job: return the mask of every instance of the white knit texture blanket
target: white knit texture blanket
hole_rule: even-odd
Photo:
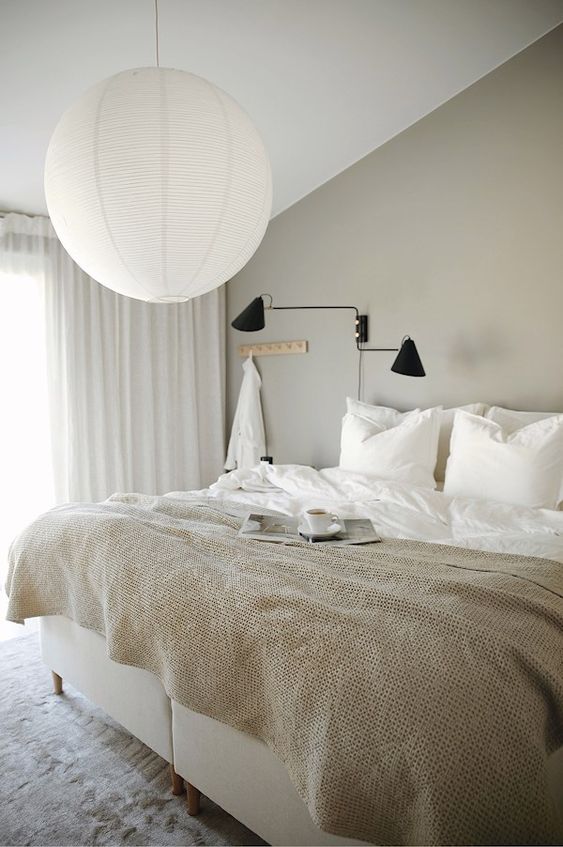
[[[323,830],[380,844],[499,844],[559,843],[561,836],[547,786],[546,757],[563,743],[563,567],[555,562],[407,541],[386,541],[378,545],[338,548],[302,543],[283,545],[237,538],[240,521],[208,505],[141,495],[116,495],[104,503],[60,507],[40,517],[14,542],[10,556],[8,619],[60,614],[106,636],[110,658],[151,671],[160,678],[168,695],[184,706],[259,737],[279,756],[316,822]]]

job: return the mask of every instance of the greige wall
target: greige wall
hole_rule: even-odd
[[[370,345],[396,347],[406,332],[415,339],[428,374],[423,380],[396,375],[389,370],[394,354],[365,353],[363,399],[400,408],[481,401],[524,409],[563,410],[563,25],[273,220],[257,254],[240,274],[228,283],[228,314],[232,319],[257,294],[270,291],[277,305],[352,303],[370,315]],[[276,462],[299,462],[322,466],[338,463],[339,428],[347,393],[356,396],[358,361],[350,312],[273,312],[266,315],[266,330],[251,335],[229,330],[229,399],[231,420],[242,376],[238,344],[265,340],[308,339],[309,354],[256,359],[263,378],[263,403],[270,450]]]

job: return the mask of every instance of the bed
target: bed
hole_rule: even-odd
[[[363,818],[361,806],[378,793],[362,784],[363,774],[346,773],[347,750],[331,748],[325,739],[313,752],[318,779],[305,786],[289,746],[255,726],[255,714],[231,714],[228,694],[233,682],[223,680],[207,703],[182,680],[179,684],[174,662],[162,665],[148,641],[120,638],[120,631],[135,629],[140,608],[153,615],[148,605],[138,606],[136,617],[128,617],[125,606],[101,627],[99,611],[75,605],[81,590],[76,583],[61,606],[61,590],[52,559],[48,578],[60,587],[48,595],[33,579],[29,539],[22,539],[12,562],[11,619],[41,614],[42,652],[47,664],[61,677],[74,684],[171,763],[179,776],[187,780],[189,810],[197,813],[199,790],[210,797],[272,844],[342,844],[342,843],[556,843],[563,834],[563,512],[449,496],[438,491],[397,481],[379,481],[357,472],[338,468],[319,471],[301,466],[260,466],[249,471],[235,471],[202,492],[173,492],[165,498],[117,496],[98,510],[111,549],[116,549],[112,526],[125,534],[124,548],[135,547],[143,526],[152,522],[151,535],[175,539],[189,533],[198,555],[209,544],[229,536],[229,558],[240,562],[237,579],[245,580],[245,567],[253,576],[262,576],[260,555],[244,560],[234,540],[242,515],[252,509],[298,514],[312,502],[343,517],[371,517],[384,539],[378,565],[378,592],[383,592],[382,567],[388,575],[394,566],[393,585],[405,579],[405,560],[414,559],[409,578],[425,564],[424,583],[418,583],[417,595],[441,595],[439,605],[459,603],[459,595],[494,592],[495,603],[473,642],[473,629],[463,627],[456,645],[465,658],[488,648],[509,696],[483,683],[483,727],[490,718],[516,749],[507,753],[507,767],[497,768],[488,784],[488,794],[496,791],[501,804],[487,807],[487,791],[451,794],[437,773],[432,773],[432,759],[440,760],[442,770],[463,771],[465,758],[495,770],[485,748],[478,749],[477,732],[455,742],[456,721],[444,710],[450,750],[443,750],[443,739],[417,759],[423,770],[410,772],[408,746],[385,726],[378,733],[396,767],[383,778],[374,809],[390,818],[373,823],[374,810]],[[205,667],[213,667],[201,646],[213,641],[213,632],[195,630],[180,644],[183,634],[164,628],[160,649],[175,641],[186,656],[190,652],[192,670],[203,677]],[[434,686],[443,685],[442,702],[455,695],[465,679],[454,666],[446,677],[435,671],[438,665],[428,668]],[[275,647],[288,633],[277,620],[276,640],[264,628],[255,641],[270,645],[262,670],[283,663]],[[272,567],[286,576],[298,562],[298,570],[308,569],[308,553],[286,549]],[[346,579],[361,587],[366,572],[352,570],[365,553],[342,559]],[[183,583],[180,595],[202,592],[198,570]],[[389,804],[395,799],[411,811],[398,824]],[[124,520],[130,509],[140,520],[128,538]],[[371,685],[369,668],[346,680]],[[416,743],[425,743],[433,735],[431,717]],[[308,726],[311,712],[301,703],[295,713]],[[151,582],[143,583],[136,602],[144,604]],[[485,672],[467,676],[477,691]],[[236,620],[237,604],[222,610],[229,620]],[[387,708],[400,706],[409,696],[399,701],[386,694]],[[57,520],[66,525],[69,506],[59,509]],[[316,579],[319,563],[308,571],[304,584]],[[322,760],[344,757],[338,770]],[[297,689],[309,692],[307,678],[300,676]],[[487,698],[497,697],[497,707],[489,715]],[[120,578],[134,566],[129,559],[120,570]],[[87,508],[80,507],[81,520],[92,520]],[[212,679],[220,680],[223,654]],[[272,595],[286,597],[286,582]],[[212,522],[198,535],[197,521]],[[151,575],[145,558],[141,581]],[[430,616],[421,612],[421,627],[429,625]],[[512,674],[524,674],[512,691]],[[172,610],[178,591],[170,591],[169,606]],[[208,594],[196,597],[200,606],[209,600]],[[387,672],[397,664],[395,655],[385,667]],[[463,804],[482,803],[482,809],[465,808]],[[335,703],[326,714],[340,715]],[[347,723],[340,722],[338,745]],[[515,706],[514,691],[525,698]],[[426,832],[420,821],[433,819]],[[255,712],[267,711],[260,699]],[[455,700],[461,718],[464,703]],[[438,581],[431,568],[442,569]],[[103,569],[108,584],[113,572]],[[515,753],[521,741],[523,759]],[[517,641],[527,639],[525,651]],[[457,804],[450,816],[445,808]],[[400,786],[391,784],[400,775]]]

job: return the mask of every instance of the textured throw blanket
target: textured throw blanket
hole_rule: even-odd
[[[237,538],[240,521],[208,505],[137,495],[117,495],[102,504],[61,507],[41,516],[12,545],[8,583],[10,621],[59,613],[105,636],[112,659],[154,672],[170,696],[183,705],[261,738],[280,757],[317,825],[327,831],[381,844],[532,844],[557,842],[561,837],[546,782],[546,757],[563,743],[563,568],[554,562],[406,541],[337,549],[298,542],[288,546]]]

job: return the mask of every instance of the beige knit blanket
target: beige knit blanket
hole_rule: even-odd
[[[561,836],[546,783],[546,757],[563,742],[563,567],[554,562],[406,541],[340,549],[302,543],[287,546],[237,538],[240,521],[208,505],[137,495],[117,495],[103,504],[60,507],[41,517],[22,534],[12,547],[8,583],[10,620],[58,613],[106,636],[112,659],[154,672],[170,696],[183,705],[259,737],[279,756],[317,825],[330,832],[382,844],[533,844],[558,842]]]

